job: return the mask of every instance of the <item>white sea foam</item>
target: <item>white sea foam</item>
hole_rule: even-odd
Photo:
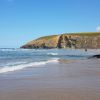
[[[22,61],[17,61],[19,62],[10,62],[5,65],[8,66],[15,65],[26,64],[26,62],[24,61],[20,62]]]
[[[60,55],[57,53],[50,52],[52,53],[47,53],[47,55],[51,55],[55,56],[56,55]]]
[[[21,49],[17,48],[19,49],[11,48],[6,49],[8,48],[0,48],[0,51],[6,52],[19,51],[32,51],[36,49],[31,49],[33,50],[29,49]]]
[[[17,49],[2,49],[4,48],[0,49],[0,51],[17,51]]]
[[[47,64],[48,63],[57,63],[58,62],[58,58],[54,59],[52,59],[47,61],[37,62],[30,63],[17,65],[11,66],[6,66],[0,69],[0,73],[12,72],[13,71],[21,70],[25,68],[38,66]]]

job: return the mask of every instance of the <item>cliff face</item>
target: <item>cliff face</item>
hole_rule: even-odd
[[[34,49],[42,48],[46,48],[44,49],[48,48],[48,49],[52,48],[56,48],[57,46],[58,41],[59,37],[58,35],[51,35],[53,36],[48,36],[39,38],[35,40],[29,42],[21,47],[22,48],[30,48],[28,49],[36,48]]]
[[[22,48],[24,48],[33,49],[31,48],[35,49],[42,48],[46,49],[57,48],[75,48],[82,49],[80,48],[95,49],[100,49],[100,33],[79,33],[75,34],[67,34],[55,35],[43,37],[37,39],[30,42],[29,42],[21,47]]]

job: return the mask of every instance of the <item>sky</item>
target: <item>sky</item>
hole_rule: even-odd
[[[31,40],[35,39],[39,37],[48,35],[65,33],[76,32],[91,32],[100,31],[100,0],[0,0],[0,48],[18,48],[22,45],[26,43]]]

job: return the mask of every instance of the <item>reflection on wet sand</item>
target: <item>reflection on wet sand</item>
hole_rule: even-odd
[[[40,67],[32,68],[26,70],[20,71],[13,73],[5,74],[0,76],[0,100],[100,100],[100,64],[99,60],[95,59],[90,59],[86,60],[75,60],[77,61],[69,60],[59,60],[59,63],[50,64],[44,65]]]

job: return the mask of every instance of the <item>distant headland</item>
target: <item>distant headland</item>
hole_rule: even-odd
[[[33,40],[22,46],[21,47],[21,48],[28,49],[47,49],[60,48],[58,49],[63,48],[68,48],[83,49],[81,48],[90,49],[100,49],[100,32],[84,32],[82,33],[65,33],[58,35],[54,35],[41,37],[37,39]]]

